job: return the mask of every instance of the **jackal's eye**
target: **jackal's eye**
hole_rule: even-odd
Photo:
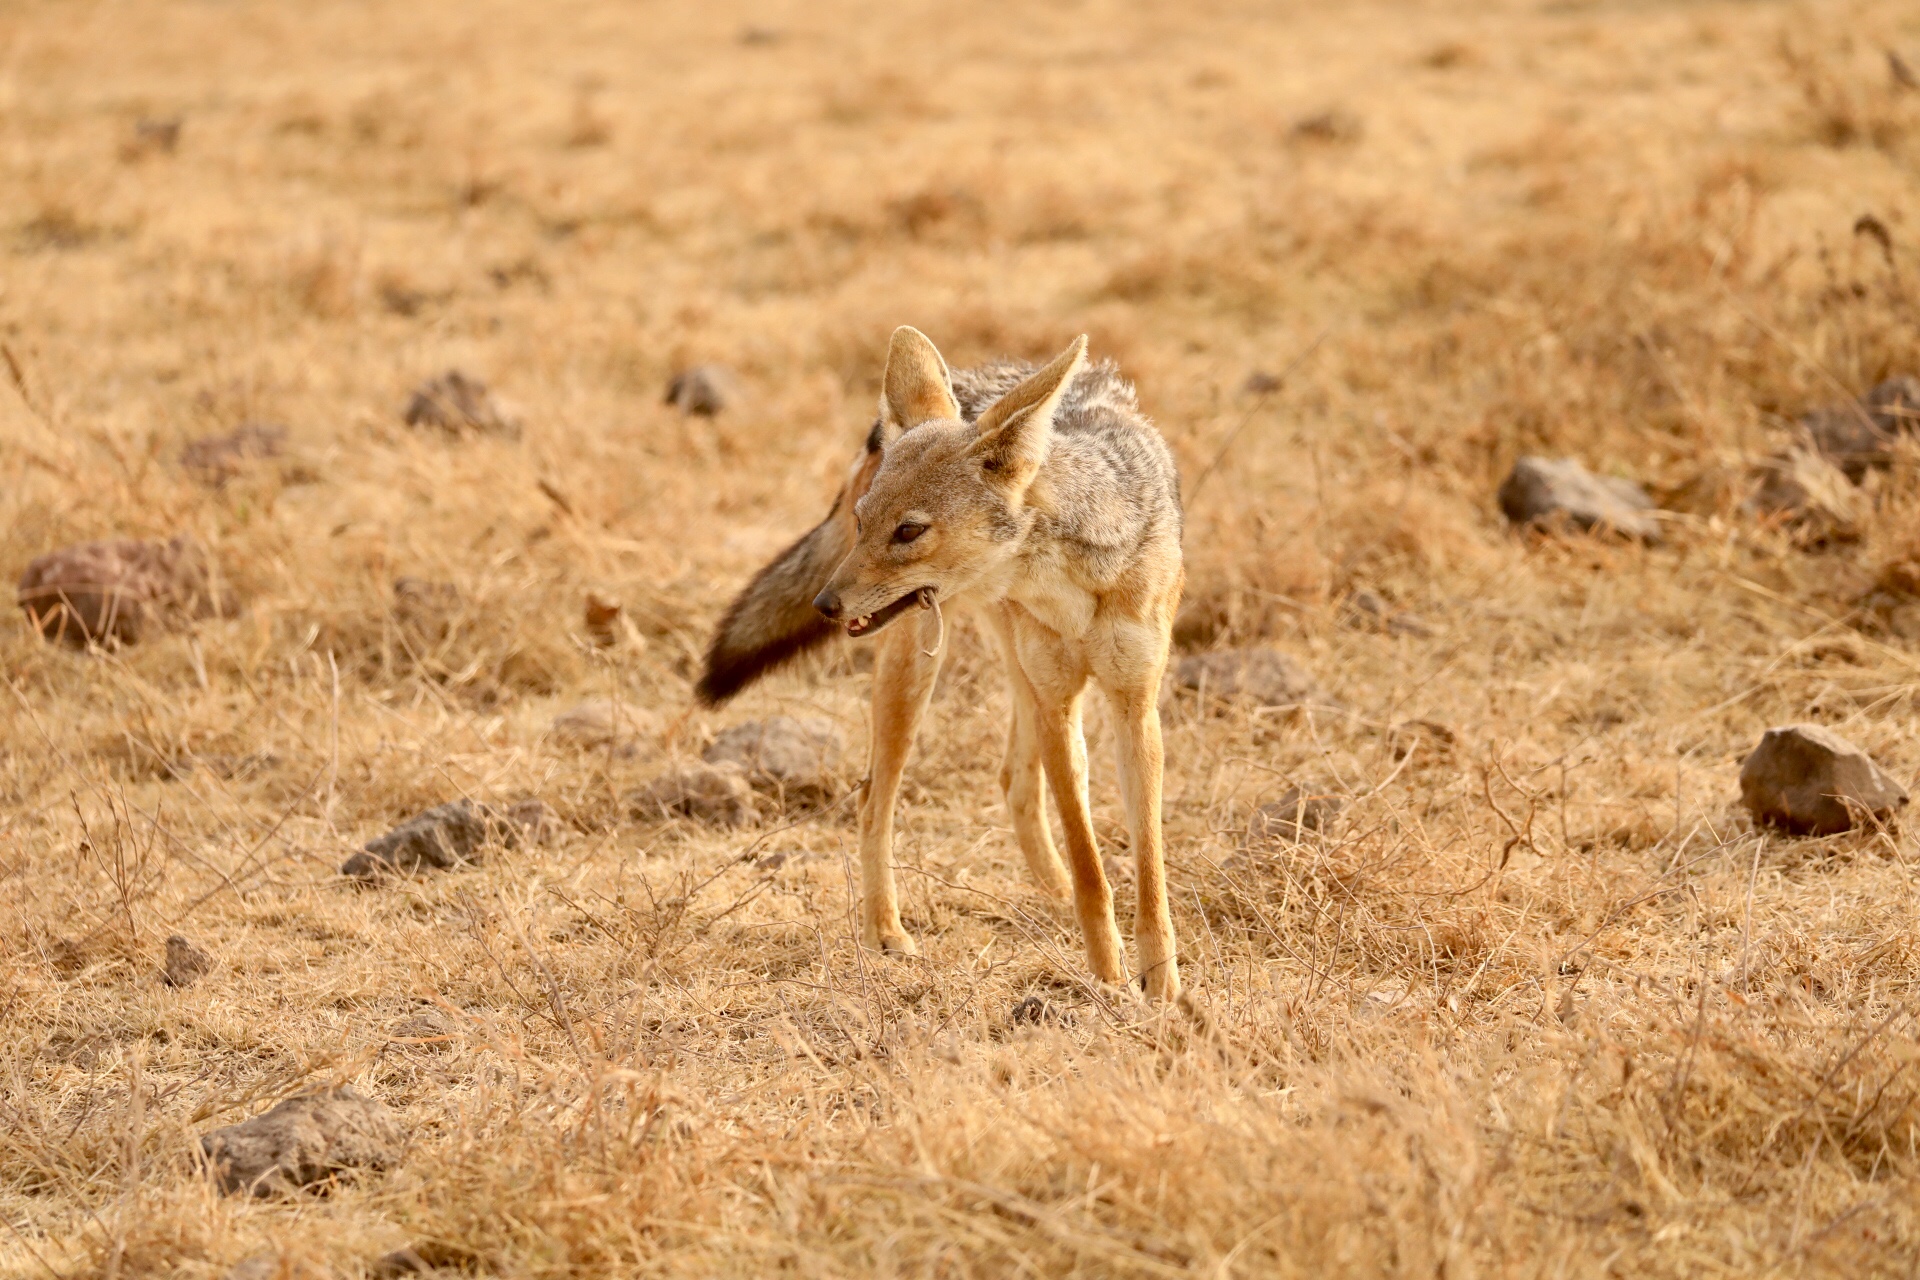
[[[914,541],[925,532],[927,525],[913,522],[905,522],[896,527],[891,538],[897,544],[906,544]]]

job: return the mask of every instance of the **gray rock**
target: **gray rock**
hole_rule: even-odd
[[[730,761],[717,764],[704,762],[680,762],[626,799],[629,811],[637,818],[652,820],[685,817],[719,826],[741,826],[753,821],[756,802],[744,768]]]
[[[691,367],[675,375],[671,381],[664,402],[680,409],[683,413],[711,417],[724,409],[738,397],[738,379],[725,365],[704,364]]]
[[[641,737],[654,729],[650,717],[632,705],[607,699],[594,699],[579,704],[556,716],[548,732],[555,741],[579,748],[609,752],[621,758],[631,758],[639,754]]]
[[[520,822],[487,806],[463,799],[433,807],[407,820],[387,834],[369,842],[341,866],[342,875],[369,880],[388,874],[408,874],[423,869],[447,869],[475,861],[490,837],[509,848],[516,846],[524,833]]]
[[[1817,545],[1855,541],[1859,537],[1866,503],[1845,473],[1817,449],[1796,446],[1760,465],[1761,482],[1750,503],[1753,512],[1787,526],[1802,544]]]
[[[1886,379],[1868,391],[1859,402],[1845,402],[1813,410],[1800,418],[1801,426],[1817,450],[1843,471],[1850,480],[1858,484],[1869,470],[1890,467],[1898,439],[1920,433],[1920,378],[1902,376]]]
[[[220,488],[243,471],[249,462],[281,456],[289,430],[278,424],[246,423],[225,434],[195,439],[185,445],[181,454],[181,465],[201,483],[211,488]]]
[[[1845,831],[1869,819],[1884,820],[1908,803],[1908,793],[1857,747],[1827,728],[1814,724],[1798,724],[1769,729],[1743,764],[1740,775],[1741,799],[1756,819],[1797,834],[1827,835]]]
[[[225,1193],[264,1196],[298,1191],[347,1170],[388,1168],[400,1160],[405,1138],[397,1118],[383,1103],[363,1096],[347,1085],[288,1098],[251,1120],[209,1132],[201,1138],[201,1149],[217,1185]]]
[[[517,416],[491,393],[484,382],[458,369],[450,370],[421,384],[412,394],[403,412],[403,419],[408,426],[436,428],[450,435],[489,434],[517,439],[521,432],[521,424]]]
[[[1008,1020],[1014,1027],[1042,1025],[1065,1026],[1074,1022],[1072,1010],[1064,1007],[1038,994],[1030,994],[1011,1007]]]
[[[435,1269],[414,1247],[404,1247],[380,1256],[368,1265],[369,1280],[393,1280],[401,1276],[429,1273]]]
[[[1498,492],[1500,509],[1515,525],[1547,527],[1562,525],[1583,531],[1613,533],[1654,543],[1660,540],[1661,532],[1652,501],[1640,486],[1628,480],[1595,475],[1573,458],[1551,459],[1529,455],[1519,459]]]
[[[530,845],[545,846],[560,838],[563,828],[558,816],[548,805],[536,798],[527,798],[515,802],[507,807],[504,815],[508,825],[508,832]]]
[[[462,594],[456,584],[404,576],[394,581],[394,618],[410,643],[431,645],[441,642],[451,634],[463,604]]]
[[[293,1254],[267,1252],[248,1256],[224,1273],[222,1280],[334,1280],[334,1274],[320,1262]]]
[[[115,540],[77,544],[44,554],[31,561],[19,582],[17,600],[32,625],[48,639],[83,648],[88,644],[133,644],[149,633],[194,619],[233,611],[232,599],[215,587],[205,554],[192,538],[182,534],[166,542]]]
[[[1339,796],[1306,789],[1296,785],[1275,800],[1259,806],[1250,817],[1244,843],[1250,848],[1267,847],[1283,843],[1297,843],[1312,835],[1326,832],[1345,805]]]
[[[764,720],[744,722],[722,731],[702,755],[709,764],[732,763],[744,770],[751,786],[790,800],[815,800],[825,798],[838,788],[837,767],[845,751],[844,737],[834,722],[822,717],[792,717],[775,715]]]
[[[1434,629],[1416,613],[1396,609],[1378,593],[1370,589],[1360,589],[1348,597],[1348,622],[1362,629],[1382,631],[1391,636],[1407,636],[1426,638],[1434,635]]]
[[[1271,648],[1257,647],[1216,651],[1185,656],[1176,663],[1168,678],[1171,690],[1196,692],[1208,697],[1268,707],[1311,707],[1337,710],[1340,704],[1323,690],[1302,666],[1286,654]]]
[[[163,976],[168,983],[178,989],[190,986],[211,970],[214,963],[212,956],[180,934],[167,937]]]
[[[415,1042],[433,1047],[443,1047],[462,1033],[457,1023],[442,1010],[434,1006],[428,1005],[420,1007],[413,1013],[395,1023],[388,1033],[390,1041]]]
[[[1884,380],[1869,391],[1865,399],[1867,409],[1881,428],[1896,435],[1920,434],[1920,379],[1913,376],[1896,376]]]

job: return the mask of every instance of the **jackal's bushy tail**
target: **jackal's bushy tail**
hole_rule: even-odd
[[[763,568],[730,605],[709,646],[701,678],[695,688],[696,697],[707,706],[718,706],[762,676],[833,638],[839,629],[815,610],[812,601],[853,545],[854,525],[843,510],[845,494],[824,521]]]

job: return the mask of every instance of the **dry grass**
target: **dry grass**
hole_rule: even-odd
[[[246,607],[121,654],[75,655],[0,628],[1,1270],[19,1276],[209,1276],[265,1250],[290,1274],[352,1274],[403,1242],[445,1265],[493,1275],[1909,1275],[1920,1262],[1920,936],[1909,833],[1797,841],[1755,833],[1734,804],[1737,761],[1766,724],[1816,718],[1914,776],[1920,467],[1879,475],[1862,539],[1813,554],[1741,513],[1743,475],[1804,409],[1919,364],[1920,94],[1890,75],[1887,49],[1920,66],[1920,21],[1893,0],[1810,4],[974,6],[960,25],[931,7],[28,3],[0,12],[0,332],[20,379],[0,389],[2,569],[79,538],[196,534]],[[1195,1010],[1162,1018],[1086,986],[1070,923],[1029,892],[992,786],[1006,695],[975,641],[945,677],[909,786],[898,858],[923,959],[888,963],[851,945],[848,807],[739,833],[630,819],[618,798],[737,718],[804,708],[864,739],[863,674],[851,653],[757,691],[720,716],[688,714],[689,670],[728,592],[819,511],[864,427],[887,332],[920,325],[957,360],[1046,353],[1080,330],[1125,364],[1193,480],[1232,447],[1190,504],[1188,645],[1270,639],[1304,660],[1354,712],[1295,720],[1179,709],[1169,721],[1170,874]],[[194,1170],[195,1135],[319,1079],[349,1079],[403,1112],[413,1144],[401,1169],[293,1202],[223,1202]],[[1662,548],[1514,539],[1490,496],[1518,452],[1563,452],[1648,481],[1678,513]],[[356,845],[421,807],[460,795],[546,799],[568,834],[455,873],[361,891],[334,872]],[[519,406],[521,438],[411,430],[398,417],[411,386],[458,365]],[[1248,810],[1297,780],[1355,797],[1332,834],[1265,859],[1235,850]],[[286,422],[291,453],[208,489],[178,465],[184,442],[252,420]],[[642,707],[649,733],[633,758],[554,741],[552,716],[590,696]],[[670,374],[702,359],[736,366],[748,400],[709,422],[659,403]],[[1435,625],[1424,639],[1353,627],[1344,598],[1364,586]],[[178,991],[157,979],[164,938],[177,929],[219,958],[214,975]],[[426,626],[393,607],[397,577],[456,584],[461,604]],[[601,646],[581,622],[588,592],[620,598],[633,627]],[[392,1038],[423,1003],[450,1019],[447,1039]],[[1016,1028],[1009,1009],[1038,992],[1069,1018]],[[1242,387],[1325,337],[1277,392]],[[1119,830],[1110,774],[1095,776],[1103,835]]]

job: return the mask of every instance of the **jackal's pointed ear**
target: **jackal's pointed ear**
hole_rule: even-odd
[[[978,438],[969,451],[979,459],[984,471],[1023,491],[1047,456],[1054,415],[1069,384],[1084,362],[1087,339],[1083,334],[1049,364],[1030,375],[982,412],[977,421]]]
[[[900,326],[892,335],[884,376],[880,405],[882,445],[889,444],[903,432],[928,421],[960,419],[961,411],[953,393],[950,372],[941,354],[926,336],[910,326]]]

